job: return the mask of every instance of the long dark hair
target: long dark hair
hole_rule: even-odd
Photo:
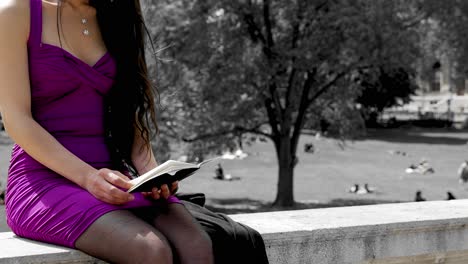
[[[117,73],[116,82],[105,99],[104,120],[105,124],[107,144],[110,150],[113,168],[119,170],[128,170],[131,174],[136,175],[137,171],[131,159],[132,148],[136,131],[146,143],[139,151],[151,151],[150,141],[155,134],[151,134],[151,127],[158,134],[158,128],[155,115],[155,96],[158,96],[157,89],[153,87],[149,79],[145,55],[145,33],[151,39],[144,22],[141,6],[139,0],[90,0],[89,4],[96,9],[98,23],[106,48],[116,61],[117,65]],[[150,42],[153,49],[153,44]]]

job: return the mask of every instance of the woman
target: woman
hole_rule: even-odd
[[[144,27],[139,0],[1,0],[0,6],[0,110],[7,132],[15,142],[10,163],[6,199],[7,220],[11,229],[19,236],[79,249],[91,255],[113,263],[172,263],[174,258],[181,263],[213,263],[211,240],[174,194],[178,184],[156,188],[149,193],[130,194],[124,191],[130,187],[129,176],[145,173],[157,165],[149,144],[149,126],[154,123],[153,95],[148,79],[144,54],[143,31]]]

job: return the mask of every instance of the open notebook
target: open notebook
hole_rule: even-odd
[[[164,184],[167,184],[170,188],[170,184],[175,181],[179,181],[188,177],[193,174],[205,164],[209,162],[219,158],[220,157],[209,159],[197,164],[190,163],[173,160],[169,160],[161,164],[155,168],[136,178],[130,181],[134,186],[126,191],[130,193],[137,192],[146,192],[150,191],[154,187],[159,187]]]

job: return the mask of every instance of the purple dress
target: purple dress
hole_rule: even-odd
[[[105,142],[103,115],[104,110],[103,99],[112,87],[116,74],[116,62],[108,51],[93,66],[89,65],[72,54],[57,46],[42,43],[42,0],[30,0],[31,20],[30,36],[28,40],[29,68],[31,91],[32,114],[35,120],[50,133],[65,147],[81,159],[96,168],[111,168],[110,154]],[[7,222],[13,232],[19,236],[74,248],[76,240],[96,219],[108,212],[115,210],[151,206],[155,206],[154,202],[137,193],[134,200],[124,205],[111,205],[97,199],[84,189],[41,164],[30,156],[19,145],[14,145],[10,162],[6,198],[6,210]],[[171,197],[168,202],[178,202],[177,198]]]

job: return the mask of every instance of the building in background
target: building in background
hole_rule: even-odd
[[[465,75],[461,75],[456,72],[454,63],[450,60],[449,56],[443,55],[423,67],[420,67],[419,75],[416,81],[418,88],[415,95],[411,96],[411,102],[403,105],[393,107],[386,110],[382,117],[383,119],[412,120],[444,120],[459,128],[467,127],[468,119],[468,79]]]

